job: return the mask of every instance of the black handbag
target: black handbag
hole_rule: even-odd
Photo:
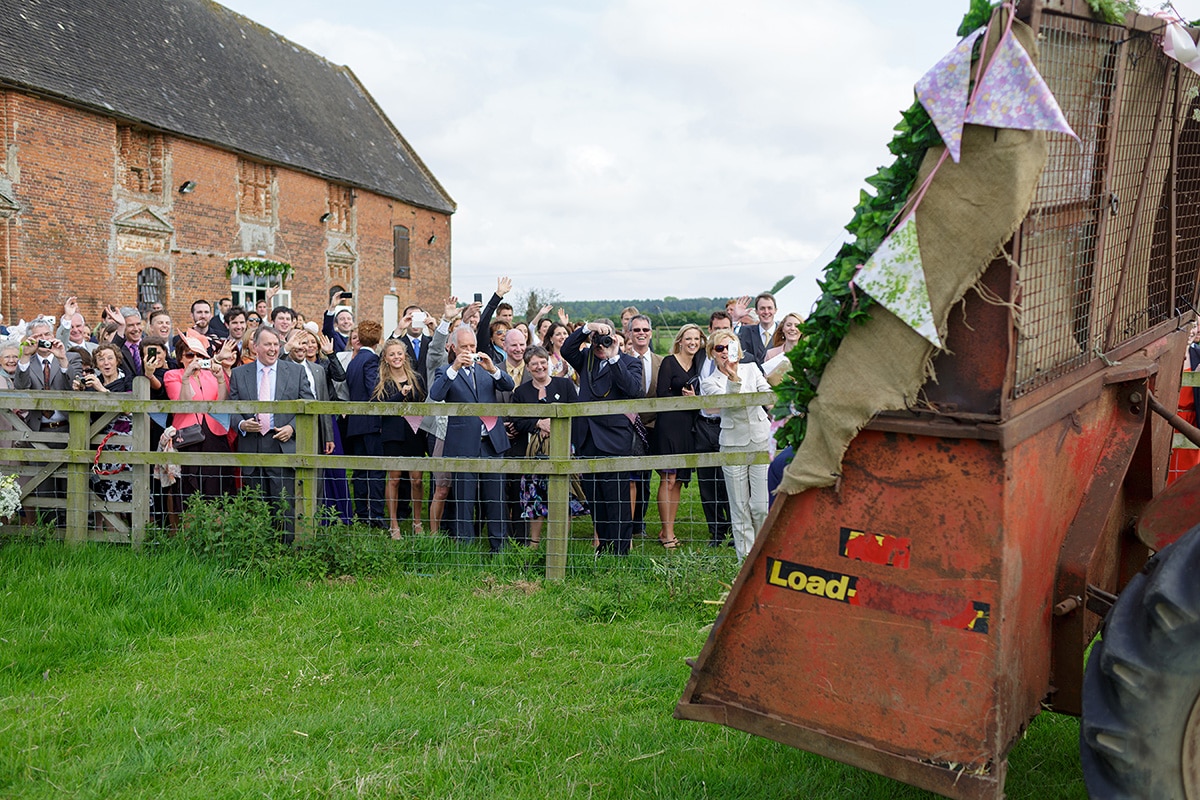
[[[199,424],[194,424],[177,430],[172,443],[177,450],[185,447],[201,443],[205,440],[204,428]]]

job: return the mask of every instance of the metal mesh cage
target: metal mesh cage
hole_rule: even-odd
[[[1142,333],[1179,310],[1190,308],[1192,287],[1200,248],[1200,127],[1200,77],[1179,67],[1162,53],[1158,36],[1080,19],[1045,14],[1039,33],[1039,68],[1081,142],[1059,133],[1048,133],[1049,156],[1030,212],[1022,227],[1019,248],[1019,316],[1014,395],[1019,396]],[[1173,153],[1179,160],[1174,182],[1170,179]]]

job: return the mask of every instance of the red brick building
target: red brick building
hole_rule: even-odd
[[[269,278],[228,273],[231,259],[268,259],[292,266],[279,300],[315,317],[325,308],[331,285],[354,291],[359,315],[382,318],[385,304],[439,306],[450,290],[450,218],[456,205],[351,72],[208,0],[16,0],[0,20],[0,310],[7,320],[60,313],[63,298],[75,293],[90,325],[104,302],[143,307],[160,301],[182,322],[193,299],[251,301],[264,296]]]

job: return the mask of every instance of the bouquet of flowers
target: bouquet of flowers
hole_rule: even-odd
[[[21,506],[20,501],[20,487],[17,476],[13,474],[0,476],[0,520],[8,520],[18,512]]]

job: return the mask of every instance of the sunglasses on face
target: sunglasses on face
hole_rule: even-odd
[[[647,333],[651,332],[651,328],[632,328],[629,330],[633,333]]]
[[[721,344],[719,345],[714,345],[713,348],[714,352],[724,352],[728,349],[727,345]]]

